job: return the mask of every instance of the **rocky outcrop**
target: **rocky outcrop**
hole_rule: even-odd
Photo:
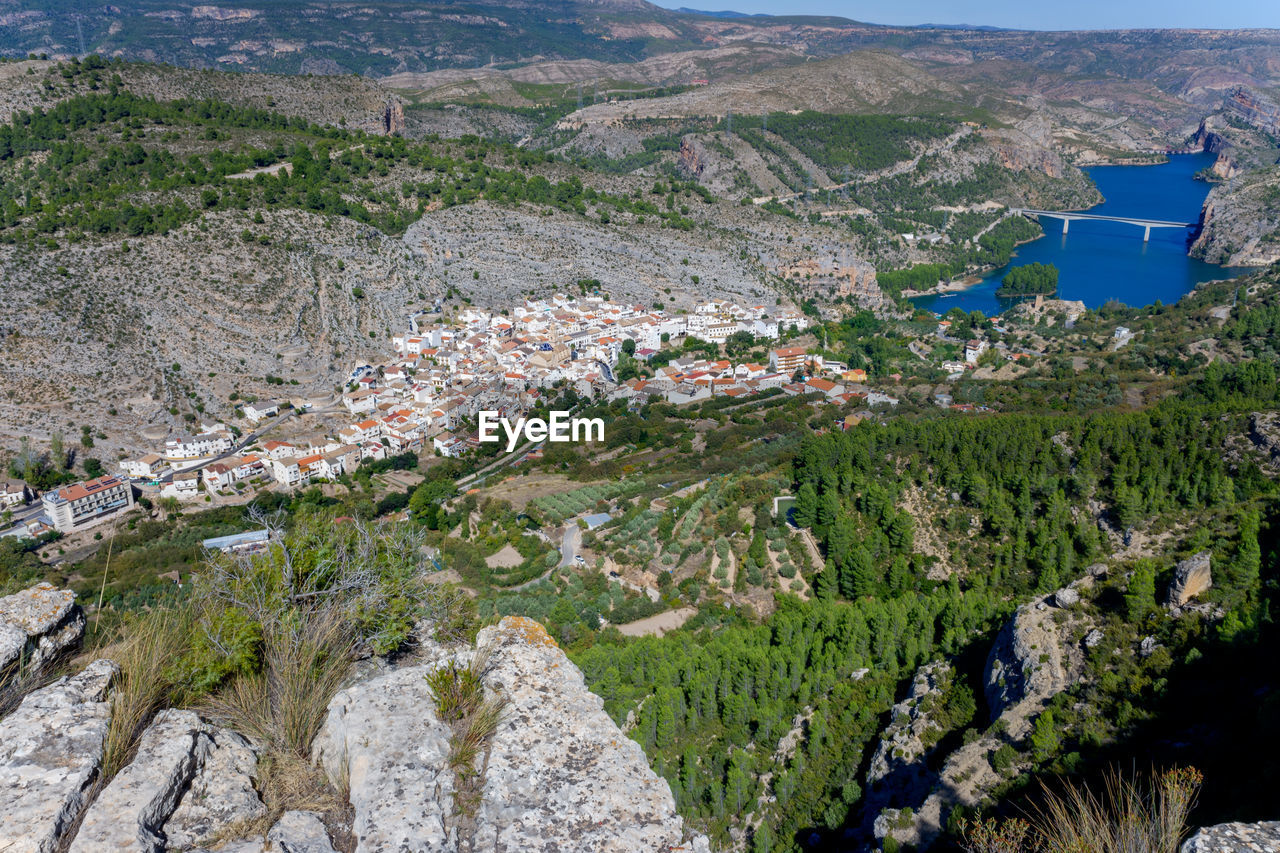
[[[382,123],[382,131],[384,135],[402,135],[405,129],[405,117],[402,103],[397,99],[392,99],[384,107]]]
[[[285,813],[267,834],[267,853],[336,853],[325,827],[319,816],[313,812],[303,811],[291,811]]]
[[[537,622],[508,616],[497,626],[482,631],[477,642],[489,659],[483,681],[489,694],[505,696],[507,703],[484,762],[479,802],[469,820],[459,821],[454,800],[458,785],[449,766],[451,728],[438,719],[425,675],[448,662],[469,663],[476,649],[447,650],[428,643],[422,649],[425,661],[380,674],[336,695],[313,752],[331,778],[348,784],[358,850],[451,851],[462,849],[500,853],[530,850],[634,851],[678,849],[686,837],[668,785],[649,768],[640,746],[624,736],[603,710],[601,699],[587,690],[581,674]],[[690,840],[705,848],[705,838]]]
[[[1226,99],[1225,106],[1226,111],[1260,130],[1273,135],[1280,135],[1280,105],[1258,92],[1246,86],[1241,86],[1231,90]]]
[[[952,667],[946,661],[936,661],[918,669],[906,696],[889,711],[890,724],[884,730],[865,777],[866,789],[863,804],[863,823],[878,839],[888,835],[898,813],[895,806],[920,803],[937,781],[936,774],[929,770],[925,758],[943,732],[930,712],[944,694],[954,675]]]
[[[937,773],[931,792],[921,801],[902,800],[880,814],[875,826],[876,836],[889,835],[900,843],[925,848],[941,833],[954,806],[975,807],[995,788],[1008,780],[993,767],[992,756],[1003,744],[1023,742],[1031,732],[1033,721],[1053,696],[1077,682],[1083,669],[1083,650],[1073,639],[1091,627],[1084,607],[1054,608],[1052,604],[1058,592],[1022,605],[1001,631],[988,658],[985,690],[994,720],[1000,723],[952,752]],[[1066,587],[1077,592],[1087,590],[1094,582],[1092,573]]]
[[[1181,607],[1212,586],[1211,566],[1211,554],[1206,550],[1179,562],[1176,567],[1174,579],[1167,592],[1167,605],[1174,607]]]
[[[98,660],[77,675],[60,680],[25,697],[18,709],[0,722],[0,849],[12,853],[51,853],[58,848],[63,835],[78,818],[86,802],[86,792],[98,772],[110,716],[106,696],[118,669],[111,661]]]
[[[624,736],[604,710],[601,698],[587,690],[582,675],[536,621],[508,616],[497,627],[482,630],[477,644],[492,649],[493,666],[484,680],[487,687],[506,696],[508,704],[491,746],[472,850],[499,853],[539,850],[624,851],[663,851],[681,848],[685,832],[668,784],[650,769],[640,745]],[[705,838],[695,841],[705,849]]]
[[[70,590],[60,590],[46,582],[12,595],[0,598],[0,673],[17,661],[24,664],[29,671],[37,671],[46,663],[65,650],[78,644],[83,637],[85,622],[83,611],[75,602],[75,593]]]
[[[1274,413],[1253,413],[1250,419],[1250,430],[1248,436],[1253,445],[1266,456],[1273,468],[1280,468],[1280,416]]]
[[[1222,120],[1215,116],[1209,116],[1201,120],[1196,132],[1193,136],[1191,142],[1193,148],[1198,148],[1206,153],[1220,154],[1232,145],[1226,136],[1222,134],[1218,128],[1218,123]]]
[[[456,849],[456,839],[446,826],[446,818],[452,814],[454,779],[448,768],[450,729],[435,715],[433,698],[424,676],[437,665],[436,661],[396,670],[344,690],[332,699],[326,721],[313,746],[313,752],[335,784],[346,783],[349,789],[358,850],[444,851]]]
[[[699,179],[703,173],[704,167],[701,154],[690,137],[681,138],[677,161],[680,167],[686,175],[695,180]]]
[[[1065,641],[1062,624],[1053,619],[1049,599],[1045,598],[1023,605],[1001,631],[988,658],[985,683],[985,693],[993,720],[1002,715],[1009,707],[1029,699],[1047,698],[1073,684],[1083,666],[1083,654],[1079,647]],[[1057,592],[1049,598],[1058,599]]]
[[[1214,179],[1222,181],[1230,180],[1238,175],[1240,171],[1231,156],[1224,150],[1218,156],[1214,163],[1210,168],[1210,172]]]
[[[623,735],[603,709],[602,699],[587,690],[582,675],[537,622],[510,617],[480,633],[478,646],[444,647],[424,639],[407,662],[367,661],[354,684],[334,696],[312,752],[338,790],[348,790],[356,851],[511,853],[518,851],[708,851],[704,836],[688,837],[667,783],[651,770],[639,745]],[[109,696],[117,666],[103,659],[28,696],[0,724],[0,849],[10,853],[126,851],[191,851],[216,846],[230,853],[333,853],[335,848],[322,815],[303,811],[286,812],[263,836],[267,809],[257,791],[258,755],[248,739],[203,720],[194,710],[164,709],[143,730],[133,759],[104,784],[97,784],[111,715]],[[426,676],[447,663],[467,665],[479,664],[486,695],[504,698],[503,714],[468,778],[460,782],[451,750],[457,727],[440,722]],[[55,612],[39,624],[59,622]]]
[[[917,759],[924,755],[927,749],[926,740],[937,740],[929,735],[940,730],[929,714],[930,697],[941,697],[952,676],[951,666],[944,661],[937,661],[920,668],[915,675],[907,695],[890,710],[890,723],[882,734],[880,743],[868,769],[866,781],[870,787],[895,774],[900,774],[909,768],[923,770]]]
[[[184,789],[202,763],[210,744],[205,726],[193,711],[166,710],[160,712],[142,735],[135,758],[111,780],[89,809],[70,848],[70,853],[92,853],[104,850],[156,853],[166,849],[162,828],[173,812]]]
[[[194,753],[204,758],[177,807],[164,825],[164,832],[169,849],[183,850],[206,846],[215,839],[226,835],[228,828],[261,818],[267,812],[256,790],[257,754],[245,738],[229,730],[204,728],[200,732]]]
[[[1227,823],[1200,829],[1182,845],[1180,853],[1260,853],[1280,850],[1280,820],[1255,823]]]

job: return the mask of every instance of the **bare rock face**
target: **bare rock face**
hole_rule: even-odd
[[[1073,683],[1083,664],[1083,656],[1077,645],[1065,642],[1062,627],[1051,618],[1053,610],[1041,607],[1046,603],[1043,599],[1022,606],[1000,632],[988,658],[985,693],[994,720],[1007,708],[1031,697],[1050,697]]]
[[[916,673],[909,692],[902,702],[895,704],[890,712],[890,725],[884,730],[880,743],[868,769],[866,780],[869,785],[873,785],[906,768],[913,766],[926,751],[925,742],[930,731],[939,729],[929,716],[929,698],[941,695],[952,675],[950,665],[943,660],[922,666]]]
[[[931,713],[954,677],[952,667],[946,661],[937,661],[918,668],[907,696],[890,710],[890,723],[883,732],[865,778],[867,789],[863,805],[863,821],[878,839],[889,835],[899,813],[895,806],[918,803],[925,798],[938,779],[929,769],[925,759],[941,732]]]
[[[581,674],[536,621],[510,617],[481,632],[477,643],[489,660],[483,681],[489,695],[504,695],[508,702],[480,769],[479,802],[469,815],[460,815],[454,801],[458,786],[449,759],[452,728],[439,720],[425,676],[448,661],[466,665],[478,651],[468,648],[449,650],[425,643],[426,661],[379,674],[336,695],[327,718],[312,751],[333,781],[348,781],[358,851],[458,851],[513,853],[517,851],[671,851],[686,841],[669,786],[649,768],[640,746],[624,736],[604,711],[602,700],[587,690]],[[706,838],[690,840],[694,850],[706,850]]]
[[[223,729],[199,733],[199,738],[208,745],[196,748],[206,757],[177,807],[164,825],[164,833],[170,850],[183,850],[205,846],[235,823],[258,818],[266,813],[266,807],[259,798],[254,783],[258,756],[248,742],[238,734]]]
[[[313,812],[305,811],[290,811],[283,814],[267,835],[267,853],[336,853],[325,827],[319,816]]]
[[[162,828],[174,811],[185,788],[205,758],[210,745],[205,725],[193,711],[166,710],[160,712],[142,735],[135,759],[110,781],[90,808],[70,848],[70,853],[92,853],[105,850],[157,853],[166,849]]]
[[[1246,823],[1229,823],[1202,828],[1186,841],[1181,848],[1181,853],[1256,853],[1280,850],[1280,821],[1270,821],[1250,824]]]
[[[330,703],[328,717],[313,746],[313,753],[336,784],[345,778],[349,786],[358,851],[443,851],[456,849],[456,841],[444,823],[452,811],[454,780],[448,766],[450,728],[435,715],[435,703],[424,676],[438,664],[434,662],[390,672],[342,691]]]
[[[603,709],[602,699],[587,690],[582,675],[537,622],[518,617],[506,617],[497,627],[482,630],[477,645],[492,648],[493,668],[486,677],[486,685],[510,700],[492,743],[475,830],[473,850],[506,853],[537,850],[578,851],[665,851],[682,846],[684,829],[668,784],[650,769],[640,745],[624,736]]]
[[[43,582],[31,588],[0,599],[0,671],[27,653],[27,666],[34,671],[64,650],[80,642],[83,636],[85,621],[83,611],[75,602],[75,593],[70,590],[58,590],[51,583]]]
[[[1205,551],[1179,562],[1176,567],[1174,579],[1168,590],[1167,603],[1171,606],[1180,607],[1212,586],[1210,552]]]
[[[1084,668],[1083,644],[1071,639],[1092,626],[1084,608],[1059,609],[1049,606],[1056,593],[1033,600],[1019,608],[997,637],[987,661],[985,692],[994,717],[1003,723],[1001,735],[989,731],[955,749],[941,765],[931,792],[922,800],[905,798],[889,805],[903,807],[910,805],[913,810],[887,808],[880,812],[872,829],[878,837],[892,836],[897,842],[924,849],[945,830],[949,813],[957,804],[974,809],[992,790],[1008,781],[992,764],[992,756],[1003,743],[1019,743],[1032,733],[1032,720],[1042,712],[1053,696],[1075,683]],[[1073,582],[1067,589],[1078,590],[1088,587],[1090,576]]]
[[[0,722],[0,849],[10,853],[50,853],[58,848],[62,836],[84,808],[86,793],[98,770],[110,716],[107,694],[119,667],[109,660],[97,660],[76,676],[66,677],[27,696],[17,710]]]

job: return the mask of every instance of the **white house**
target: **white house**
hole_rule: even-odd
[[[162,485],[160,492],[161,497],[174,497],[180,500],[191,500],[198,497],[200,476],[199,472],[193,472],[176,473],[171,482]]]
[[[151,479],[158,475],[165,466],[165,461],[159,454],[151,453],[137,459],[125,460],[118,463],[123,474],[128,477],[142,479]]]
[[[206,458],[230,450],[233,446],[231,433],[218,431],[202,433],[195,436],[178,436],[166,441],[164,457],[171,462],[192,459]]]
[[[275,416],[280,413],[280,407],[278,403],[273,401],[259,401],[243,405],[244,414],[250,420],[256,423],[266,418]]]
[[[29,489],[23,481],[13,481],[11,482],[0,482],[0,507],[8,507],[24,505],[30,500],[31,494]]]

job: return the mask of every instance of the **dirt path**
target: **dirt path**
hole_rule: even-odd
[[[620,632],[626,636],[643,636],[647,635],[662,636],[669,631],[676,630],[697,612],[696,608],[686,607],[669,611],[617,626]]]

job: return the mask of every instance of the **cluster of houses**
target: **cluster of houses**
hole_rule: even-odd
[[[526,413],[549,388],[571,388],[581,397],[650,395],[670,385],[668,399],[678,403],[725,391],[737,394],[790,385],[804,351],[785,347],[772,354],[770,367],[677,359],[648,384],[632,381],[619,385],[613,374],[624,355],[643,361],[655,356],[667,339],[691,336],[718,343],[741,331],[760,339],[776,339],[782,329],[805,329],[809,320],[797,311],[710,301],[680,315],[594,296],[578,299],[558,295],[547,300],[528,300],[507,313],[467,308],[452,322],[422,322],[428,315],[411,317],[408,331],[393,337],[394,359],[382,365],[360,364],[350,374],[340,402],[354,420],[331,435],[299,444],[268,440],[241,456],[229,456],[236,446],[236,434],[224,424],[204,424],[198,434],[171,437],[161,451],[120,463],[123,476],[154,483],[162,496],[192,499],[202,490],[225,493],[244,481],[294,487],[351,473],[366,460],[428,448],[455,457],[478,445],[476,438],[453,433],[483,410],[505,417]],[[281,403],[256,401],[240,407],[247,421],[255,424],[280,413]]]
[[[804,329],[808,318],[793,310],[708,301],[689,313],[671,314],[642,306],[614,303],[602,297],[573,298],[559,295],[545,300],[528,300],[507,313],[467,308],[451,323],[421,323],[413,317],[408,331],[392,338],[396,359],[382,367],[358,366],[341,401],[352,415],[366,418],[340,431],[339,438],[351,442],[375,440],[396,448],[415,448],[429,440],[437,453],[454,457],[477,445],[477,439],[453,434],[463,422],[486,410],[513,417],[527,412],[550,387],[571,387],[580,397],[611,396],[634,383],[617,384],[614,372],[623,356],[643,362],[657,354],[666,340],[687,336],[718,343],[741,331],[759,339],[776,339],[782,329]]]
[[[747,397],[775,388],[789,395],[820,394],[833,404],[862,403],[868,406],[884,405],[896,406],[899,400],[868,388],[866,371],[859,368],[849,369],[843,364],[809,353],[802,347],[781,347],[770,351],[768,365],[688,357],[678,358],[657,369],[652,378],[628,380],[612,391],[610,396],[640,403],[658,399],[677,404],[695,402],[716,397]]]

